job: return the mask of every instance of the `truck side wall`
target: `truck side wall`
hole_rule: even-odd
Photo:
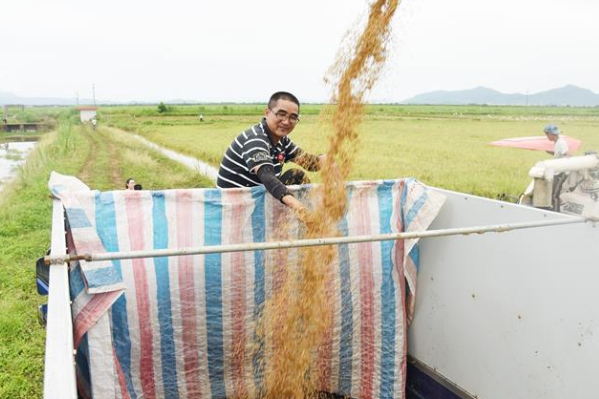
[[[599,352],[599,228],[589,223],[527,229],[509,232],[425,239],[421,241],[421,262],[418,286],[415,318],[409,330],[408,345],[410,354],[475,397],[486,399],[505,398],[518,399],[594,398],[599,390],[599,380],[596,376]],[[430,229],[437,229],[566,218],[571,216],[440,190],[449,198]]]

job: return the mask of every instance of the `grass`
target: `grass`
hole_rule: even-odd
[[[31,123],[35,122],[52,123],[59,115],[63,115],[67,112],[71,113],[75,112],[65,107],[30,107],[28,106],[23,109],[18,106],[11,106],[8,110],[8,117],[7,119],[9,123]],[[6,113],[4,111],[0,111],[0,116],[2,119],[6,117]]]
[[[47,184],[51,171],[78,176],[86,176],[85,182],[93,188],[107,190],[124,187],[124,180],[114,181],[114,171],[121,176],[133,176],[147,188],[205,187],[210,184],[206,179],[152,151],[142,148],[136,140],[116,129],[102,129],[92,133],[87,126],[71,125],[68,113],[60,124],[58,131],[44,135],[15,180],[4,188],[0,197],[0,398],[14,399],[42,397],[42,391],[45,330],[37,323],[36,307],[47,300],[38,295],[35,289],[35,260],[44,254],[50,244],[51,206]]]
[[[137,183],[142,184],[145,189],[162,189],[200,187],[211,187],[213,184],[211,180],[155,151],[147,148],[136,139],[122,130],[111,128],[100,128],[99,131],[112,143],[117,147],[119,152],[118,159],[119,168],[122,179],[122,187],[124,188],[125,180],[130,177],[134,177]]]
[[[51,202],[48,197],[47,182],[50,169],[59,169],[64,173],[74,174],[80,157],[73,151],[76,145],[83,143],[71,136],[71,129],[66,128],[45,137],[31,156],[17,180],[4,189],[0,207],[0,398],[28,398],[41,396],[43,360],[44,329],[37,323],[36,307],[45,300],[35,292],[35,261],[49,247],[49,235],[51,219]],[[71,162],[65,162],[61,166],[60,161],[71,158]]]

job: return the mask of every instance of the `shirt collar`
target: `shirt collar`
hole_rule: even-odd
[[[283,142],[283,138],[280,139],[276,145],[273,142],[271,138],[272,137],[272,133],[268,127],[267,123],[266,122],[266,117],[262,117],[261,123],[263,130],[267,136],[269,140],[270,145],[274,148],[276,148],[283,145],[282,140]]]

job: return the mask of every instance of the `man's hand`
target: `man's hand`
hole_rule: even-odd
[[[286,195],[282,198],[282,202],[287,206],[294,210],[298,219],[304,224],[308,224],[308,216],[309,216],[307,208],[299,201],[295,197],[291,195]]]
[[[299,212],[305,210],[305,208],[303,204],[299,201],[292,195],[286,195],[282,197],[282,202],[289,207]]]

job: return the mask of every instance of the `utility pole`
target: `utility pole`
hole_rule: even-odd
[[[92,84],[92,89],[93,101],[93,105],[96,106],[95,90],[95,84]]]

